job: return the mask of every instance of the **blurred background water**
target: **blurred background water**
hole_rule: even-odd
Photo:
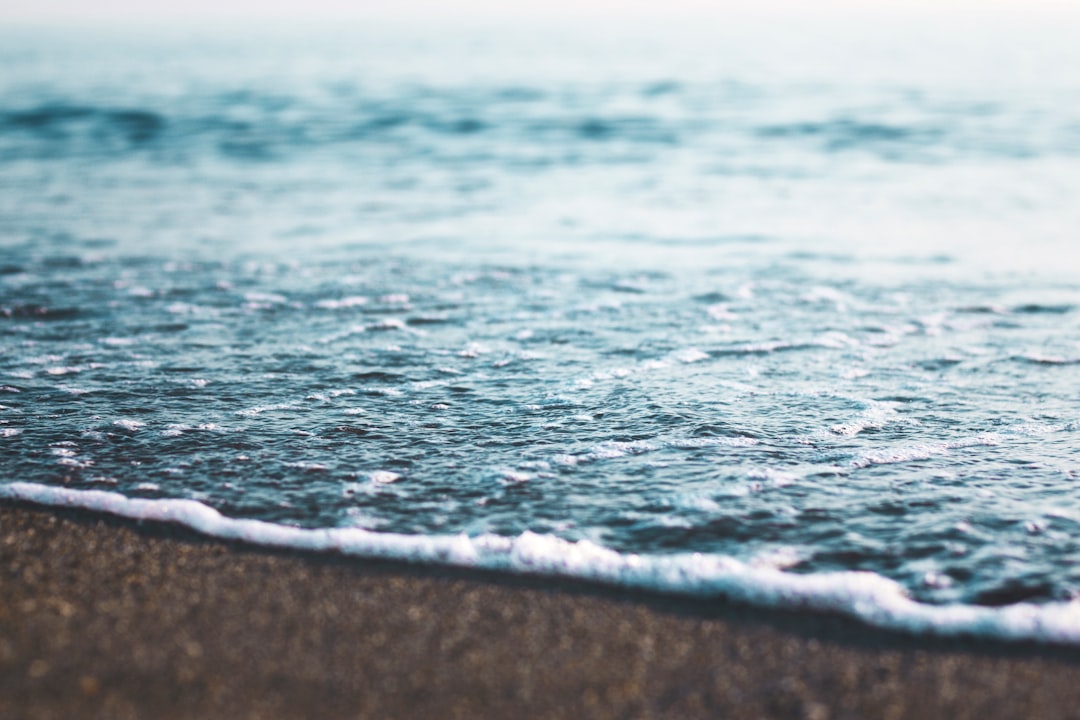
[[[970,34],[929,24],[788,24],[517,25],[453,27],[431,22],[298,33],[6,31],[0,51],[0,442],[4,479],[119,491],[133,497],[198,499],[227,514],[307,527],[353,526],[409,534],[548,533],[632,553],[712,552],[800,573],[862,568],[898,580],[920,601],[989,604],[1072,599],[1080,592],[1080,335],[1080,75],[1069,29],[986,24]]]

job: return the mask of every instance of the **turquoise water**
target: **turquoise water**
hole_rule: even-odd
[[[1070,49],[1048,41],[1022,63],[1004,62],[991,34],[985,46],[798,36],[769,45],[708,35],[448,34],[398,30],[245,42],[174,36],[158,42],[27,34],[11,37],[0,57],[0,451],[8,495],[150,517],[193,500],[222,514],[203,530],[247,539],[310,545],[312,536],[286,529],[357,529],[327,546],[363,553],[589,577],[673,591],[714,592],[777,605],[793,598],[851,611],[908,597],[892,625],[928,632],[945,620],[912,621],[927,606],[982,612],[977,606],[1055,613],[1058,630],[1016,629],[1018,636],[1080,638],[1080,405],[1080,258],[1075,243],[1080,185],[1080,84],[1060,69]],[[960,630],[1004,632],[1000,614],[989,611]],[[881,583],[887,592],[845,595],[852,583]]]

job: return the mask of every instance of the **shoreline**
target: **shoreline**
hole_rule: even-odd
[[[1080,648],[909,636],[873,629],[841,616],[750,608],[729,603],[626,591],[578,582],[255,547],[208,538],[183,527],[0,500],[0,716],[16,718],[107,717],[701,717],[1072,717],[1080,703]]]

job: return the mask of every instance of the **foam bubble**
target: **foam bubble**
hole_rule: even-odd
[[[759,444],[758,439],[747,437],[738,436],[736,437],[713,437],[681,438],[668,441],[666,444],[670,447],[678,449],[695,449],[720,446],[735,447],[747,447]]]
[[[364,305],[368,303],[368,298],[361,296],[351,296],[339,299],[326,299],[315,302],[315,306],[322,309],[335,310],[352,308]]]
[[[294,403],[280,403],[270,405],[258,406],[238,411],[235,414],[246,417],[253,417],[268,412],[297,410],[297,405]]]
[[[687,364],[693,363],[708,359],[710,356],[706,353],[696,348],[690,348],[673,353],[673,357],[680,362]]]
[[[964,449],[982,446],[993,446],[1000,443],[999,436],[993,433],[988,433],[972,438],[968,438],[945,442],[926,443],[896,447],[873,451],[851,461],[851,466],[855,468],[864,468],[876,465],[882,465],[902,463],[926,459],[945,454],[955,449]]]
[[[260,306],[286,303],[288,299],[284,296],[276,293],[254,292],[249,292],[244,294],[244,299],[251,305]]]
[[[113,422],[113,425],[127,430],[133,432],[145,427],[146,423],[131,419],[118,419]]]

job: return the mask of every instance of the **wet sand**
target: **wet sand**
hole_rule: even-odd
[[[699,717],[768,718],[1074,718],[1080,716],[1080,650],[912,638],[880,632],[837,617],[754,610],[728,604],[622,593],[583,584],[254,549],[208,540],[180,528],[0,503],[0,718],[258,718],[561,717],[574,718]]]

